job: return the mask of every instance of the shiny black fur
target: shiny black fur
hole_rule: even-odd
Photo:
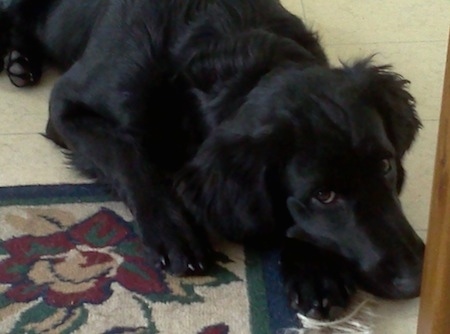
[[[50,61],[66,70],[56,84],[51,95],[47,136],[71,151],[73,164],[82,171],[113,187],[130,208],[140,225],[152,263],[174,274],[200,274],[212,259],[207,233],[212,230],[230,239],[261,246],[281,247],[281,268],[292,305],[304,313],[318,317],[332,317],[335,308],[347,306],[357,284],[378,295],[390,298],[405,298],[418,296],[424,245],[407,222],[397,199],[405,177],[401,162],[420,125],[411,95],[406,90],[407,81],[386,66],[378,67],[366,59],[336,69],[330,66],[315,34],[309,31],[299,19],[289,13],[275,0],[117,0],[14,0],[1,14],[6,18],[0,42],[4,53],[14,50],[7,66],[11,81],[18,86],[34,85],[39,79],[43,62]]]

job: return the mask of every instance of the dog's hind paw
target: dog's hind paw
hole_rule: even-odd
[[[41,71],[40,66],[31,62],[30,59],[23,55],[17,51],[12,51],[9,55],[6,65],[6,69],[8,76],[10,80],[13,85],[20,88],[23,87],[35,85],[39,80],[41,76]]]

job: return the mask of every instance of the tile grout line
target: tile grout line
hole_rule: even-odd
[[[419,41],[385,41],[363,42],[359,42],[337,43],[332,43],[326,44],[326,47],[341,46],[346,46],[367,45],[388,44],[430,44],[447,43],[447,41],[445,40],[423,40]]]
[[[22,136],[33,135],[37,135],[44,136],[44,133],[42,132],[32,132],[28,133],[27,132],[23,133],[0,133],[0,137],[13,136]]]
[[[305,9],[304,1],[302,0],[301,0],[301,4],[303,15],[302,19],[307,20],[306,10]]]

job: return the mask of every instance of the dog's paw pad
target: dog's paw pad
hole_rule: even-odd
[[[24,87],[34,85],[38,81],[39,75],[36,70],[33,70],[29,59],[16,51],[12,51],[9,56],[6,67],[7,72],[10,80],[13,85],[17,87]]]

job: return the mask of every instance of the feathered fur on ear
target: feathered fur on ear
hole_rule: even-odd
[[[189,211],[193,213],[197,220],[233,240],[250,240],[254,237],[276,233],[282,222],[274,222],[273,217],[272,196],[277,196],[276,191],[270,188],[271,173],[276,173],[276,165],[282,161],[283,157],[278,141],[287,133],[280,135],[278,130],[276,136],[271,126],[261,127],[251,133],[237,129],[231,121],[216,130],[204,143],[195,157],[184,169],[180,174],[177,184],[178,191]],[[282,146],[281,150],[287,150],[286,146]]]
[[[374,66],[370,64],[371,59],[366,59],[348,68],[362,80],[361,86],[364,90],[362,95],[373,105],[374,105],[384,121],[388,134],[397,152],[399,158],[401,159],[406,151],[409,149],[418,131],[421,127],[421,123],[416,112],[414,99],[408,91],[408,86],[410,82],[391,70],[391,66],[387,65],[383,66]]]

